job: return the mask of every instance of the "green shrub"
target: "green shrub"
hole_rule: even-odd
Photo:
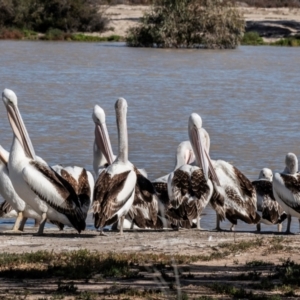
[[[270,44],[270,45],[281,46],[291,46],[293,47],[300,46],[300,36],[294,36],[296,37],[292,37],[284,38]]]
[[[178,47],[195,48],[201,47],[204,48],[235,48],[238,44],[244,32],[245,23],[242,16],[231,1],[211,0],[157,0],[152,7],[151,11],[144,14],[140,25],[129,29],[126,41],[128,46],[145,47],[180,48]]]
[[[100,0],[27,0],[0,0],[0,27],[9,27],[24,28],[40,32],[46,32],[51,28],[56,28],[65,32],[73,32],[80,31],[84,32],[103,31],[107,25],[108,20],[99,9]]]
[[[263,45],[265,44],[262,37],[260,37],[258,33],[253,31],[249,31],[251,32],[246,32],[243,37],[241,43],[243,45]]]

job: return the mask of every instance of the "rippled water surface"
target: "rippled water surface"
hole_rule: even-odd
[[[94,125],[91,116],[93,106],[98,103],[106,111],[108,128],[114,152],[117,152],[117,139],[115,119],[114,104],[118,97],[124,97],[128,102],[129,158],[137,167],[146,169],[151,180],[172,171],[176,148],[181,141],[188,139],[187,124],[190,113],[197,112],[202,116],[204,126],[211,136],[211,158],[231,161],[252,180],[256,178],[261,168],[268,167],[275,171],[281,171],[284,166],[284,157],[287,152],[293,152],[299,156],[300,60],[300,49],[280,47],[240,47],[236,50],[222,51],[212,50],[170,50],[127,48],[121,43],[89,43],[0,41],[0,79],[1,89],[9,88],[15,91],[19,100],[19,107],[37,154],[42,157],[50,164],[79,165],[92,170],[92,153]],[[4,105],[0,103],[0,144],[9,151],[13,133],[8,122]],[[205,228],[214,228],[215,214],[208,209],[200,224]],[[241,222],[236,229],[247,230],[254,230],[254,226],[245,225]],[[298,230],[298,221],[293,219],[293,230]],[[225,228],[230,228],[227,222],[221,225]],[[263,230],[271,229],[262,225]]]

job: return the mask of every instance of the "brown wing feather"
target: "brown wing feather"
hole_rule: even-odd
[[[171,202],[171,204],[175,207],[179,207],[183,202],[186,198],[185,195],[188,194],[189,190],[189,182],[190,178],[188,173],[182,170],[178,169],[176,170],[175,170],[172,182],[173,188],[173,192],[174,198]]]
[[[6,214],[13,210],[13,207],[6,201],[5,201],[1,203],[0,208],[0,217],[2,217]]]
[[[63,169],[62,168],[60,172],[61,174],[61,175],[65,180],[69,182],[69,183],[73,188],[77,195],[78,193],[78,184],[77,182],[70,173]]]
[[[169,199],[168,192],[167,183],[163,182],[152,182],[153,185],[157,195],[161,201],[164,205],[169,205],[170,200]]]
[[[127,171],[122,173],[115,175],[111,178],[111,175],[105,172],[101,173],[95,185],[93,205],[95,222],[95,228],[101,227],[112,224],[114,215],[124,204],[131,196],[134,191],[134,188],[127,198],[117,203],[116,199],[118,195],[124,186],[126,180],[130,171]],[[114,222],[116,221],[114,217]]]
[[[33,161],[29,163],[42,173],[55,187],[57,191],[65,200],[65,208],[57,205],[36,191],[34,191],[38,196],[50,206],[60,213],[64,214],[68,218],[70,222],[73,226],[79,233],[85,229],[86,225],[85,221],[85,217],[81,209],[81,204],[77,195],[71,184],[60,175],[56,172],[50,167],[40,163],[36,161]]]

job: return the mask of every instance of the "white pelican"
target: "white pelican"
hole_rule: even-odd
[[[158,228],[162,227],[161,221],[157,223],[158,200],[154,189],[150,181],[146,178],[147,174],[143,169],[134,168],[137,176],[137,184],[136,184],[134,201],[126,217],[132,221],[131,228],[132,228],[134,224],[140,228]],[[93,162],[94,171],[97,176],[110,165],[112,164],[116,157],[113,153],[105,119],[105,112],[99,105],[95,105],[92,116],[95,126],[95,134]]]
[[[221,219],[225,219],[225,213],[223,209],[224,204],[221,200],[221,197],[212,197],[214,192],[214,187],[213,180],[217,185],[219,183],[208,154],[205,148],[206,144],[205,137],[202,127],[202,121],[200,116],[193,112],[189,118],[188,131],[190,140],[196,160],[196,166],[192,166],[188,164],[184,164],[171,173],[168,179],[168,194],[170,202],[175,209],[178,209],[182,205],[192,225],[192,220],[196,218],[197,229],[201,229],[200,224],[200,217],[202,212],[211,199],[219,201],[219,205],[215,206],[217,209],[217,213]],[[212,180],[208,178],[210,173]]]
[[[12,230],[7,232],[13,232],[17,233],[23,231],[25,223],[28,218],[34,218],[38,223],[41,219],[41,216],[37,213],[21,198],[19,196],[15,190],[12,182],[9,175],[8,166],[9,156],[9,152],[0,146],[0,193],[6,201],[3,203],[9,204],[14,212],[18,215]],[[8,206],[6,205],[3,209],[8,212]]]
[[[257,224],[257,230],[260,231],[261,229],[261,223],[268,225],[272,225],[277,224],[278,226],[278,232],[281,232],[282,228],[282,223],[287,217],[287,215],[279,204],[275,199],[273,192],[272,187],[273,174],[271,170],[267,168],[263,168],[260,172],[258,180],[252,182],[255,188],[257,197],[257,210],[262,213],[261,222]]]
[[[22,199],[28,204],[42,217],[37,235],[43,234],[45,223],[47,219],[73,227],[79,232],[85,229],[85,215],[84,208],[90,205],[90,197],[92,192],[88,187],[88,176],[86,170],[83,168],[82,176],[86,187],[83,194],[77,195],[70,183],[52,169],[45,163],[37,159],[30,139],[18,108],[18,104],[17,97],[13,91],[5,89],[2,94],[3,101],[7,110],[8,116],[14,135],[8,163],[9,175],[17,194],[22,195]]]
[[[215,192],[213,195],[210,203],[215,205],[216,208],[212,205],[217,212],[216,225],[216,229],[220,231],[220,222],[223,218],[223,213],[225,209],[226,218],[232,223],[231,230],[233,230],[239,219],[249,224],[256,224],[260,221],[260,217],[256,211],[256,195],[254,187],[247,177],[235,167],[228,163],[222,160],[213,161],[209,159],[210,137],[206,130],[202,127],[202,137],[198,140],[205,145],[201,146],[207,158],[207,161],[200,159],[200,166],[206,171],[208,167],[211,174]],[[216,209],[217,208],[219,209],[219,214]],[[221,206],[223,202],[225,206]]]
[[[95,184],[93,205],[95,222],[95,227],[103,229],[104,226],[113,224],[120,219],[120,234],[123,235],[123,223],[125,217],[133,203],[134,199],[137,176],[133,166],[128,159],[128,143],[127,122],[126,118],[127,114],[127,103],[125,99],[119,98],[115,104],[116,116],[118,131],[118,155],[114,162],[107,167],[99,176]],[[108,147],[104,147],[101,150],[108,162],[109,160],[109,155],[107,152]]]
[[[300,173],[298,173],[298,161],[297,156],[293,153],[289,153],[286,155],[285,162],[286,166],[283,172],[274,174],[273,183],[273,190],[274,196],[277,202],[282,206],[283,210],[287,213],[288,217],[288,221],[286,233],[290,233],[291,217],[295,217],[300,218]]]

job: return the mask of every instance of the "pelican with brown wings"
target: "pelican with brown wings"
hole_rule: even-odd
[[[14,135],[8,162],[9,177],[16,191],[22,198],[42,219],[39,226],[38,234],[43,234],[44,227],[47,219],[73,227],[80,233],[86,226],[85,220],[86,214],[85,209],[90,206],[92,191],[89,185],[87,171],[82,168],[83,181],[85,186],[84,190],[81,194],[77,194],[72,185],[62,176],[53,170],[47,163],[36,156],[28,133],[18,108],[18,102],[17,97],[13,91],[5,89],[2,94],[3,101],[7,110],[8,116]],[[24,217],[23,213],[19,214]]]
[[[103,227],[114,223],[120,219],[120,234],[123,234],[123,224],[125,217],[132,205],[134,200],[136,181],[137,183],[137,176],[132,163],[128,159],[128,148],[127,115],[127,103],[125,99],[119,98],[115,105],[116,117],[118,132],[118,153],[117,157],[99,176],[95,184],[93,204],[94,216],[94,223],[96,228],[100,228],[102,233]],[[104,145],[103,149],[101,149],[107,161],[110,162],[109,154],[107,150],[108,146]],[[104,143],[108,142],[104,138]]]
[[[252,181],[253,186],[255,187],[257,198],[257,209],[261,214],[261,222],[257,224],[257,231],[261,231],[261,223],[268,225],[272,225],[277,224],[278,232],[281,232],[282,228],[282,222],[287,218],[287,214],[280,205],[275,199],[273,192],[272,187],[273,174],[271,170],[267,168],[264,168],[260,171],[258,180]]]
[[[137,177],[134,201],[126,217],[126,221],[130,221],[130,225],[126,227],[131,229],[135,225],[141,228],[162,228],[164,224],[159,220],[157,220],[158,205],[158,199],[153,186],[151,182],[147,179],[145,170],[134,167]],[[112,164],[116,157],[113,153],[111,144],[106,124],[105,112],[99,105],[95,105],[92,116],[95,126],[95,138],[93,152],[93,159],[94,173],[98,176],[110,165]],[[127,226],[128,222],[124,222]]]
[[[222,220],[224,219],[225,213],[223,209],[224,201],[222,201],[222,197],[214,197],[214,184],[219,185],[219,181],[212,166],[209,155],[206,151],[205,147],[207,147],[201,117],[193,112],[189,118],[188,131],[190,140],[196,160],[196,166],[185,164],[179,167],[169,175],[168,182],[168,193],[171,204],[176,209],[182,207],[186,212],[188,220],[192,223],[192,220],[196,218],[197,222],[197,228],[201,230],[200,223],[200,215],[209,202],[213,203],[215,199],[220,202],[214,207]]]

